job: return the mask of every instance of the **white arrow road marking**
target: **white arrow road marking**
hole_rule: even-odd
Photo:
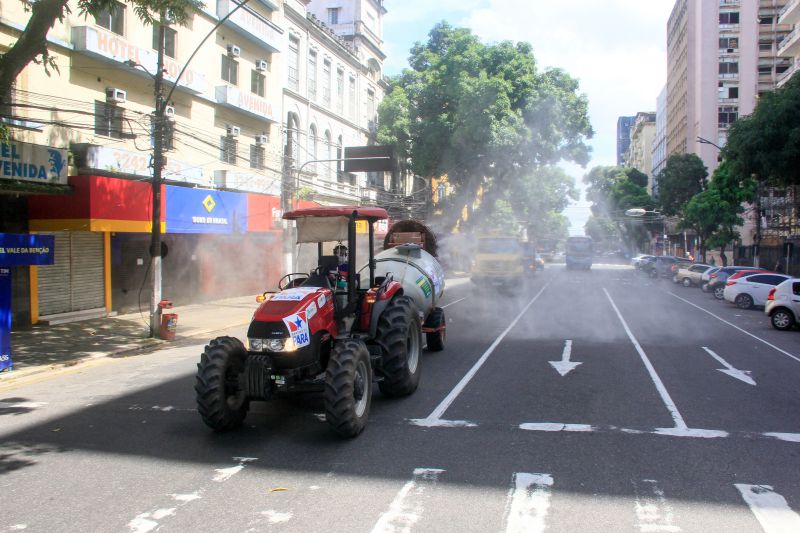
[[[800,531],[800,516],[790,509],[784,497],[773,491],[773,486],[763,485],[735,484],[736,488],[740,491],[742,497],[748,505],[763,529],[765,533],[795,533]]]
[[[520,472],[514,474],[513,483],[508,495],[506,510],[506,533],[536,533],[545,531],[545,520],[550,506],[551,490],[553,479],[550,474],[534,473],[524,473]]]
[[[756,382],[749,376],[750,372],[749,370],[738,370],[713,351],[706,347],[702,347],[706,352],[727,368],[717,370],[743,382],[756,387]]]
[[[441,417],[501,342],[548,286],[550,282],[548,282],[539,291],[524,307],[506,329],[501,333],[473,366],[455,387],[427,418],[423,419],[414,419],[410,420],[411,424],[427,427],[445,426],[448,427],[471,427],[477,425],[467,421],[460,421],[442,420]]]
[[[390,505],[389,510],[383,513],[373,528],[371,533],[407,533],[411,531],[411,527],[422,517],[423,509],[423,496],[426,489],[436,487],[439,475],[446,470],[431,468],[416,468],[413,473],[413,478],[402,487]]]
[[[644,486],[640,487],[636,482],[633,483],[636,496],[635,499],[635,509],[638,521],[637,526],[641,532],[680,532],[681,528],[672,524],[673,516],[673,512],[671,507],[666,500],[663,490],[658,487],[656,480],[648,479],[643,479]]]
[[[561,361],[548,361],[559,373],[563,377],[582,363],[583,362],[571,362],[570,360],[572,344],[572,340],[566,340],[562,355]]]

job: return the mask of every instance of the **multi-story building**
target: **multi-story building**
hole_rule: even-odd
[[[617,166],[621,166],[625,164],[625,155],[630,145],[630,131],[635,119],[635,116],[619,116],[617,123],[617,141],[616,145],[617,153]]]
[[[284,147],[287,191],[297,190],[302,195],[307,193],[321,203],[374,203],[377,199],[377,189],[383,187],[383,181],[371,180],[366,175],[343,172],[342,164],[333,160],[342,159],[344,147],[374,144],[377,108],[385,92],[381,73],[383,53],[377,48],[377,62],[371,48],[359,45],[365,32],[376,36],[376,44],[381,45],[381,18],[386,10],[373,10],[374,18],[369,28],[363,21],[347,24],[361,4],[373,4],[377,2],[338,2],[336,8],[326,8],[318,2],[305,3],[295,0],[286,0],[284,4],[287,33],[286,75],[283,92]],[[345,28],[351,28],[350,40],[339,34]],[[319,12],[326,9],[325,20],[316,15],[312,8]]]
[[[13,303],[16,323],[37,322],[39,317],[91,310],[99,313],[149,307],[141,289],[150,286],[150,238],[153,209],[152,183],[155,74],[159,47],[164,52],[165,142],[160,231],[168,253],[163,260],[163,296],[178,302],[263,290],[277,270],[264,266],[280,256],[280,200],[282,172],[281,118],[282,62],[287,40],[280,1],[258,0],[242,6],[232,0],[219,0],[191,13],[187,26],[168,25],[162,41],[156,28],[142,24],[129,4],[117,3],[96,17],[81,17],[73,0],[70,12],[47,34],[50,53],[59,70],[48,76],[42,66],[32,63],[19,75],[5,121],[12,137],[3,152],[25,154],[19,166],[9,159],[3,166],[12,170],[0,177],[0,188],[19,195],[0,195],[0,231],[52,233],[55,237],[55,265],[17,269]],[[31,17],[20,2],[6,2],[0,20],[0,51],[12,46]],[[20,171],[24,168],[44,168],[36,177]]]
[[[778,13],[778,23],[782,30],[780,33],[776,33],[777,50],[777,54],[781,60],[785,61],[784,70],[776,76],[776,85],[781,86],[796,72],[800,69],[800,0],[783,0],[775,4],[785,4]]]
[[[667,161],[666,138],[666,123],[667,89],[665,85],[657,98],[656,115],[655,134],[652,147],[652,163],[651,178],[648,183],[648,191],[653,197],[658,197],[657,177],[665,167]]]
[[[634,123],[630,131],[630,145],[625,157],[625,166],[636,169],[648,176],[648,193],[653,188],[649,185],[652,180],[652,150],[656,129],[656,113],[652,112],[638,112],[635,117]]]

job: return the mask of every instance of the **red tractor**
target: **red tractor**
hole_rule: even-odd
[[[415,392],[419,382],[423,332],[428,333],[428,344],[442,350],[444,341],[444,315],[440,308],[421,310],[391,273],[376,277],[373,222],[388,218],[385,209],[373,207],[317,207],[286,212],[283,219],[296,220],[298,243],[317,243],[318,266],[309,273],[289,273],[278,282],[279,293],[264,293],[247,332],[248,347],[234,337],[217,337],[205,347],[197,371],[195,388],[199,413],[206,424],[216,430],[229,430],[240,426],[248,412],[250,400],[268,400],[276,393],[323,391],[326,422],[342,437],[354,437],[364,429],[369,413],[374,381],[387,396],[405,396]],[[356,270],[356,224],[364,220],[369,230],[368,279]],[[345,264],[337,255],[322,255],[325,242],[346,243],[349,253]]]

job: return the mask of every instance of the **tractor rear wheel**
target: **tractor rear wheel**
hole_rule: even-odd
[[[223,431],[234,429],[241,425],[249,409],[249,401],[240,380],[245,367],[247,352],[242,342],[235,338],[226,336],[214,339],[205,347],[197,368],[195,391],[198,411],[206,424],[214,430]]]
[[[343,339],[335,343],[331,353],[326,371],[324,398],[326,421],[339,436],[346,438],[355,437],[363,431],[369,415],[373,385],[371,364],[368,350],[363,341],[352,339]]]
[[[440,351],[444,349],[446,337],[446,319],[444,309],[436,307],[431,312],[426,321],[426,326],[433,328],[442,328],[437,331],[426,333],[426,338],[427,348],[432,351]]]
[[[382,368],[383,380],[379,382],[379,387],[382,393],[388,396],[404,396],[412,394],[418,387],[421,370],[420,366],[421,346],[421,327],[415,305],[409,296],[399,296],[390,303],[379,318],[377,327],[376,340],[383,348]]]

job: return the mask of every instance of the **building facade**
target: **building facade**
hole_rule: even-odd
[[[656,129],[656,113],[652,112],[638,112],[630,131],[630,146],[625,156],[626,166],[637,169],[648,176],[648,192],[651,192],[652,188],[650,184],[653,178],[652,173],[652,152]]]
[[[782,72],[776,74],[775,85],[781,86],[796,72],[800,69],[800,1],[796,0],[773,1],[775,8],[781,7],[777,12],[777,23],[780,31],[776,31],[774,40],[778,56],[784,63],[780,66]]]
[[[617,125],[616,143],[617,155],[617,166],[621,166],[625,164],[625,155],[630,145],[630,131],[636,116],[622,116],[618,118]]]
[[[652,147],[652,165],[651,178],[648,183],[649,193],[656,198],[658,197],[657,176],[662,172],[666,165],[667,157],[666,139],[667,107],[667,87],[665,86],[660,93],[657,99],[656,112],[655,134]]]

